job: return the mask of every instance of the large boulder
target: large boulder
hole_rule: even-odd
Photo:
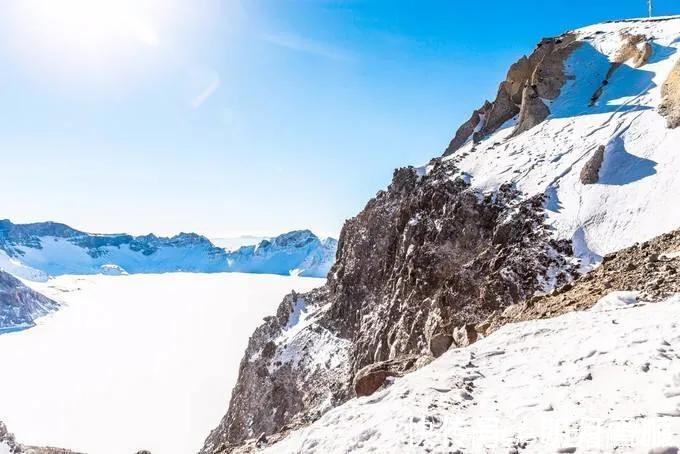
[[[604,159],[605,147],[606,146],[600,145],[595,151],[591,157],[586,163],[582,169],[580,175],[580,180],[582,184],[594,184],[598,182],[599,178],[599,172]]]
[[[549,109],[538,95],[535,85],[527,85],[523,92],[521,108],[518,123],[512,134],[514,136],[526,131],[537,125],[547,118],[551,114]]]
[[[659,109],[660,114],[666,117],[667,121],[667,126],[670,128],[674,128],[680,125],[680,59],[672,69],[661,90],[662,100]]]
[[[367,366],[358,371],[354,378],[354,390],[357,396],[368,396],[374,393],[382,387],[390,377],[399,377],[415,369],[419,363],[420,355],[410,355],[402,357],[379,362]]]

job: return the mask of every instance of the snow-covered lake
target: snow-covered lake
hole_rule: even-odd
[[[66,304],[61,310],[40,320],[38,326],[25,331],[0,335],[0,417],[22,443],[57,446],[97,454],[132,453],[142,449],[161,454],[185,454],[197,452],[206,437],[226,412],[228,401],[249,336],[265,315],[272,315],[284,295],[291,290],[305,291],[324,284],[324,279],[231,273],[207,274],[174,273],[155,275],[105,276],[63,276],[41,284],[29,283],[36,289]]]

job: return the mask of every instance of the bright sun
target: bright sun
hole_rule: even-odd
[[[70,77],[81,75],[90,78],[111,77],[145,64],[159,54],[159,48],[167,48],[173,27],[182,19],[177,0],[4,0],[2,26],[3,38],[11,52],[18,56],[34,69],[52,76]]]

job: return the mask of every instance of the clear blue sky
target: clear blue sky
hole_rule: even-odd
[[[92,232],[171,233],[191,230],[211,236],[277,233],[301,227],[336,236],[344,220],[357,213],[371,196],[388,183],[394,167],[423,163],[442,152],[457,126],[486,98],[491,98],[509,65],[542,37],[603,20],[645,16],[645,0],[520,2],[257,0],[234,2],[207,0],[118,0],[5,0],[0,13],[0,149],[3,193],[0,215],[17,221],[58,220]],[[655,0],[658,14],[680,13],[680,0]],[[45,7],[50,1],[65,7]]]

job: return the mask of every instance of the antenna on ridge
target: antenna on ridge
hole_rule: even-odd
[[[648,14],[650,18],[652,17],[653,13],[653,7],[652,0],[649,0],[647,1],[648,5]]]

